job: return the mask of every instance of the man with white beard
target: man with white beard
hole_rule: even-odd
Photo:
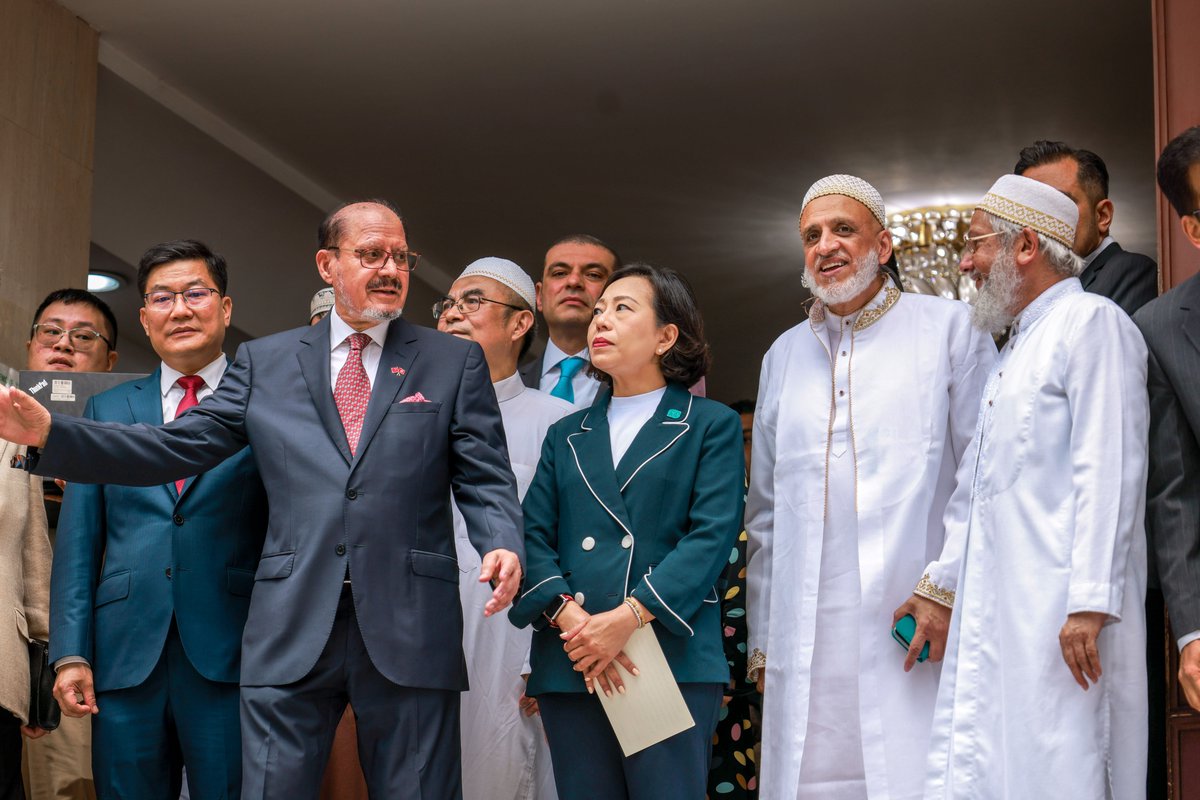
[[[991,333],[1011,325],[1011,335],[987,380],[978,425],[946,518],[947,545],[943,557],[928,567],[930,578],[957,593],[934,722],[927,791],[929,798],[1028,798],[1035,797],[1126,798],[1145,797],[1147,716],[1144,615],[1146,547],[1143,531],[1147,450],[1146,347],[1131,319],[1109,299],[1084,292],[1077,276],[1082,261],[1071,250],[1078,211],[1067,195],[1030,178],[1007,174],[996,182],[974,212],[961,266],[981,286],[972,322]]]
[[[814,184],[805,197],[799,224],[805,256],[804,283],[816,297],[807,321],[782,334],[765,357],[761,376],[747,509],[749,677],[765,689],[760,795],[772,798],[919,798],[938,679],[938,664],[922,664],[907,672],[927,640],[933,661],[940,660],[955,595],[921,574],[924,566],[942,550],[942,513],[955,485],[954,473],[973,433],[984,380],[996,354],[991,338],[972,329],[966,304],[905,293],[879,268],[893,251],[882,200],[871,184],[850,175],[833,175]],[[894,620],[909,612],[919,621],[908,661],[889,635]]]

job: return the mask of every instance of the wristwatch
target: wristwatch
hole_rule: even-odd
[[[554,599],[543,612],[543,615],[546,619],[551,627],[558,627],[556,620],[559,615],[569,602],[574,602],[574,596],[564,593]]]

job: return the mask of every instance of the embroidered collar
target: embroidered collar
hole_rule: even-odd
[[[1053,308],[1059,300],[1073,294],[1083,291],[1079,279],[1074,277],[1062,280],[1046,289],[1025,308],[1012,323],[1009,340],[1013,341],[1021,334],[1027,332]]]
[[[853,331],[858,332],[867,328],[879,321],[897,303],[901,296],[901,292],[895,285],[891,277],[885,274],[885,281],[878,293],[858,312],[853,327]],[[826,315],[825,305],[819,299],[815,299],[808,315],[814,331],[817,325],[824,322]]]

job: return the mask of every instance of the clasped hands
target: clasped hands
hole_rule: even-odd
[[[624,694],[624,684],[613,661],[617,662],[633,675],[639,675],[638,669],[622,649],[638,626],[638,620],[627,605],[623,604],[612,610],[590,615],[576,602],[569,602],[558,615],[557,622],[562,632],[559,637],[565,641],[564,648],[576,671],[583,673],[588,692],[594,693],[594,681],[606,695],[611,697],[613,688]]]

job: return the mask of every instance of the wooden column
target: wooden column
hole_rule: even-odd
[[[34,310],[47,293],[58,288],[85,285],[90,242],[93,138],[95,114],[98,34],[70,12],[47,0],[0,0],[0,363],[17,368],[25,366],[24,346]]]

